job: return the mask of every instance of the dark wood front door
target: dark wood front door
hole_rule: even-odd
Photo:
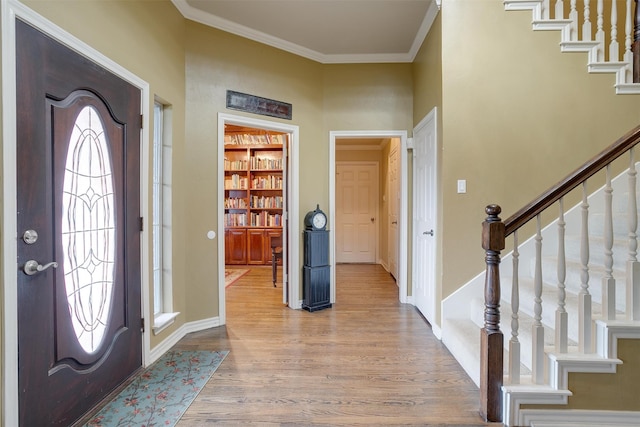
[[[139,368],[142,363],[140,259],[140,90],[25,23],[16,20],[17,97],[17,219],[19,412],[21,426],[70,425]]]

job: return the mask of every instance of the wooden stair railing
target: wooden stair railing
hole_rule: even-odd
[[[484,294],[485,299],[484,326],[481,331],[480,412],[486,422],[502,422],[502,391],[504,371],[503,364],[504,345],[503,334],[500,328],[500,253],[505,247],[505,239],[520,228],[571,191],[635,146],[640,142],[640,125],[587,162],[504,221],[500,219],[501,207],[495,204],[487,206],[485,210],[487,217],[482,226],[482,246],[485,251],[486,272]]]

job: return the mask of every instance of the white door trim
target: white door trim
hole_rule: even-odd
[[[330,131],[329,138],[329,221],[330,228],[335,225],[335,200],[336,138],[400,138],[400,171],[401,201],[399,222],[400,228],[400,250],[398,262],[399,270],[397,281],[399,288],[399,299],[401,303],[408,303],[407,290],[407,245],[408,239],[407,232],[408,228],[407,223],[408,198],[407,155],[407,131],[382,130],[384,131]],[[335,253],[335,233],[330,231],[330,255],[331,275],[330,302],[335,303],[336,290]]]
[[[374,215],[375,221],[374,252],[374,262],[378,263],[380,250],[379,245],[379,236],[380,210],[379,198],[380,196],[380,185],[379,181],[380,171],[380,166],[379,162],[371,161],[336,161],[336,166],[340,165],[345,166],[371,166],[375,168],[375,194],[376,198],[375,203],[375,211]],[[337,226],[332,226],[335,231]]]
[[[289,151],[290,167],[287,171],[288,175],[288,182],[287,195],[289,208],[287,213],[288,233],[291,244],[287,247],[288,253],[287,274],[288,282],[289,308],[301,309],[302,305],[299,289],[299,268],[300,264],[299,249],[299,235],[300,231],[299,214],[299,126],[223,113],[218,113],[218,171],[224,171],[224,129],[226,123],[287,133],[290,135]],[[221,325],[226,323],[226,309],[224,277],[225,261],[224,236],[224,179],[218,178],[218,226],[218,273],[219,295],[219,317]]]
[[[3,314],[2,323],[3,348],[2,361],[2,417],[0,424],[8,427],[17,426],[19,421],[17,411],[8,408],[18,408],[18,369],[17,280],[18,269],[16,268],[17,250],[17,238],[16,197],[17,189],[16,166],[16,84],[15,19],[19,18],[61,43],[67,46],[141,90],[141,110],[143,114],[143,127],[141,131],[141,175],[140,179],[141,213],[143,217],[149,218],[149,203],[147,203],[149,187],[148,177],[150,133],[149,128],[149,84],[145,81],[82,41],[46,19],[16,0],[2,0],[0,9],[2,24],[2,129],[3,177],[2,198],[3,202],[2,245],[3,284],[2,293]],[[142,314],[148,322],[152,319],[149,301],[149,263],[150,249],[148,243],[148,230],[144,230],[141,235],[141,268]],[[144,366],[148,366],[150,355],[150,326],[143,333],[142,357]]]

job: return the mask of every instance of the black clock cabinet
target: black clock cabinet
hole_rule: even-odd
[[[303,309],[307,310],[311,312],[331,307],[330,296],[330,284],[329,247],[329,231],[325,230],[304,230],[304,254],[303,277]]]

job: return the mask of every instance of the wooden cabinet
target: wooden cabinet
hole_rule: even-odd
[[[269,264],[272,262],[271,249],[271,237],[282,237],[282,230],[277,228],[269,229],[261,229],[247,228],[247,264]]]
[[[260,229],[247,229],[247,252],[248,256],[247,263],[250,264],[265,264],[267,256],[265,252],[265,234],[264,230]]]
[[[225,248],[225,259],[228,264],[270,264],[271,258],[270,234],[282,235],[282,219],[284,208],[283,144],[285,135],[264,132],[258,133],[245,130],[225,134],[224,184],[225,194],[224,202]],[[242,233],[244,238],[243,243],[239,242]]]
[[[247,245],[247,235],[245,229],[225,229],[225,264],[247,264],[247,259],[246,251]]]

